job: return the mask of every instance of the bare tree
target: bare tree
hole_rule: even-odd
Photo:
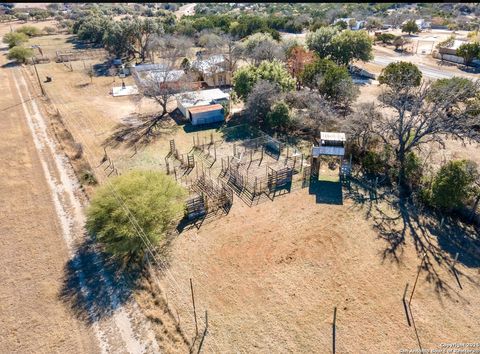
[[[275,101],[280,97],[280,88],[275,84],[265,80],[259,80],[253,87],[251,92],[248,96],[245,107],[247,114],[247,119],[254,124],[261,126],[264,122],[266,117]]]
[[[152,127],[166,116],[168,112],[168,104],[174,99],[176,94],[192,89],[193,85],[190,75],[186,74],[183,70],[178,69],[174,69],[172,65],[164,65],[162,69],[148,73],[146,78],[140,84],[139,88],[143,96],[150,98],[156,101],[162,110],[152,121]]]
[[[160,58],[169,66],[173,66],[178,59],[186,57],[189,49],[193,47],[193,42],[190,38],[182,36],[169,35],[158,36],[154,36],[151,40],[149,46],[153,52],[157,53]]]
[[[235,71],[237,64],[238,60],[243,56],[244,47],[241,42],[235,41],[231,35],[225,34],[227,35],[222,35],[223,45],[224,50],[223,52],[227,62],[228,66],[228,70],[231,74]]]
[[[371,105],[371,115],[364,115],[365,119],[358,119],[359,128],[376,136],[387,145],[392,147],[399,168],[398,182],[403,196],[408,190],[405,176],[406,166],[406,157],[408,153],[425,144],[436,143],[443,147],[445,146],[445,138],[449,136],[463,141],[468,140],[480,141],[480,134],[473,128],[479,118],[478,113],[473,114],[471,107],[468,101],[480,92],[480,81],[472,82],[468,85],[456,82],[454,79],[444,80],[441,85],[435,83],[425,82],[418,86],[407,86],[401,90],[388,87],[384,89],[380,97],[382,113],[376,112],[377,106]],[[371,121],[374,116],[376,121]]]
[[[272,38],[269,34],[261,33],[256,33],[248,37],[248,38],[245,42],[245,49],[243,52],[245,58],[250,60],[253,64],[258,65],[261,61],[266,60],[271,61],[275,59],[284,60],[285,58],[285,54],[282,49],[281,45]]]

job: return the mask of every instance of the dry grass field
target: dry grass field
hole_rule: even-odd
[[[86,324],[78,320],[58,297],[63,285],[64,266],[68,259],[68,251],[62,236],[62,229],[57,219],[48,184],[45,178],[40,159],[25,119],[21,104],[10,69],[0,68],[0,159],[1,168],[0,181],[0,268],[0,353],[93,353],[98,349],[93,335]],[[0,38],[8,27],[2,26],[0,30]],[[6,62],[2,52],[0,59],[0,65]]]
[[[381,238],[374,226],[379,213],[374,211],[367,219],[367,210],[378,205],[360,204],[344,197],[342,205],[329,204],[330,200],[324,200],[333,184],[324,183],[316,197],[305,189],[250,208],[236,199],[234,207],[228,216],[182,234],[176,239],[171,256],[171,272],[185,292],[181,293],[176,287],[166,284],[171,305],[179,311],[183,327],[188,334],[194,331],[188,287],[189,278],[194,278],[197,312],[208,310],[211,337],[207,337],[207,352],[275,353],[279,352],[304,353],[329,353],[332,347],[332,325],[334,306],[338,309],[336,326],[336,348],[338,353],[395,353],[403,349],[421,348],[426,349],[439,348],[441,343],[476,342],[480,336],[479,304],[480,278],[478,258],[471,268],[460,263],[457,267],[461,289],[443,259],[439,265],[435,260],[433,253],[427,253],[432,265],[429,271],[422,270],[411,306],[418,336],[413,327],[408,326],[401,298],[407,282],[412,289],[421,259],[409,231],[395,257],[385,253],[390,244]],[[423,237],[434,245],[438,245],[437,236],[428,233]],[[379,203],[391,216],[396,214],[385,205]],[[437,280],[442,280],[443,290],[439,290]],[[421,220],[430,227],[431,220]],[[438,278],[432,277],[436,271]]]
[[[306,189],[249,207],[237,198],[228,216],[205,223],[201,228],[184,231],[174,241],[169,261],[170,266],[161,279],[167,300],[188,339],[194,332],[189,283],[189,278],[193,279],[197,311],[202,332],[204,311],[208,310],[209,333],[204,342],[204,351],[223,353],[243,352],[267,353],[272,352],[327,353],[332,350],[332,319],[335,306],[337,310],[335,341],[337,353],[392,353],[414,348],[433,349],[444,343],[475,342],[480,338],[480,266],[478,258],[470,257],[468,252],[479,252],[462,244],[457,267],[458,281],[449,266],[454,256],[449,239],[476,231],[458,229],[447,222],[442,229],[435,220],[427,216],[409,219],[398,215],[398,209],[384,201],[377,203],[363,202],[357,193],[342,192],[337,183],[321,182],[316,188]],[[103,144],[114,132],[119,123],[137,119],[136,115],[156,112],[157,107],[150,102],[129,97],[112,97],[109,93],[113,85],[120,86],[119,78],[114,84],[112,77],[94,77],[91,83],[81,61],[75,61],[71,72],[64,64],[50,63],[37,65],[40,78],[51,75],[54,81],[43,84],[50,101],[47,109],[58,110],[75,140],[83,145],[84,155],[93,167],[98,179],[103,182],[107,176],[102,167],[97,167],[104,154]],[[107,147],[108,154],[121,172],[133,168],[162,168],[168,148],[168,140],[174,137],[182,152],[187,152],[192,142],[192,135],[172,120],[161,138],[136,152],[122,144],[118,147]],[[409,295],[423,256],[418,247],[426,244],[429,268],[421,271],[411,307],[415,324],[408,325],[402,301],[405,284],[409,283]],[[160,299],[148,299],[144,292],[138,292],[137,301],[153,325],[159,325],[156,306],[164,304]],[[478,148],[455,145],[449,156],[460,158],[478,154]],[[365,102],[376,95],[378,87],[366,86],[367,95],[362,97]],[[48,49],[49,40],[62,42],[59,36],[39,37]],[[204,130],[200,134],[220,137],[214,130]],[[179,335],[174,338],[180,346],[186,343],[185,337]],[[102,63],[97,61],[86,61],[85,67]],[[406,229],[403,240],[394,236]],[[128,86],[134,82],[130,76],[125,81]],[[397,243],[396,253],[388,251]]]

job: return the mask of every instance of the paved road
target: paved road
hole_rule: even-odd
[[[415,63],[421,71],[425,77],[435,79],[450,78],[454,76],[463,76],[471,79],[471,76],[467,74],[463,74],[461,73],[455,74],[448,71],[435,68],[427,65]],[[401,57],[403,56],[395,57],[391,57],[375,56],[373,63],[384,67],[393,62],[402,61],[410,61],[408,57]]]

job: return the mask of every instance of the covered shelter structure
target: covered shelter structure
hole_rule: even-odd
[[[325,156],[330,157],[336,157],[340,159],[340,164],[339,175],[342,176],[349,175],[351,168],[351,162],[345,161],[344,158],[345,154],[346,138],[345,133],[337,132],[320,132],[320,146],[312,146],[311,161],[311,176],[318,179],[320,170],[321,158]]]

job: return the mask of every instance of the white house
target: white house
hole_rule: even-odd
[[[208,90],[194,91],[182,93],[176,96],[178,108],[183,115],[191,121],[192,125],[199,125],[212,123],[222,121],[224,120],[224,109],[221,103],[228,103],[230,96],[219,89],[210,89]]]
[[[430,28],[430,22],[428,22],[423,19],[419,19],[415,20],[416,25],[418,26],[420,30],[422,30]]]
[[[359,30],[365,27],[366,23],[366,21],[358,21],[354,18],[338,18],[340,19],[335,19],[333,23],[334,25],[338,23],[339,22],[345,22],[348,26],[349,29],[354,30]]]
[[[426,21],[423,19],[418,19],[414,21],[417,26],[419,29],[420,30],[424,30],[430,28],[431,23]],[[411,20],[407,20],[402,23],[402,25],[404,25]]]
[[[226,59],[224,55],[213,55],[206,58],[202,57],[196,60],[192,64],[192,69],[196,70],[201,76],[202,81],[203,81],[209,86],[216,86],[231,85],[231,74],[228,70],[229,64]]]

